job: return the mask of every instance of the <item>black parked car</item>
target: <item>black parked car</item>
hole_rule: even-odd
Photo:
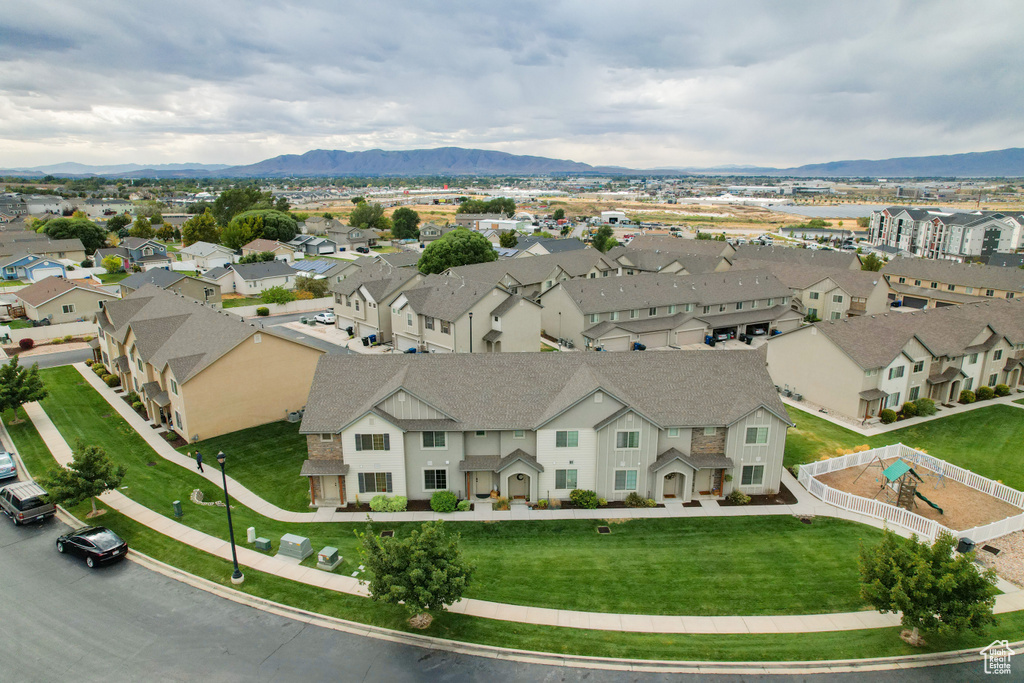
[[[59,537],[56,542],[57,552],[74,554],[84,557],[87,566],[93,568],[102,564],[122,559],[127,554],[128,548],[127,543],[112,531],[104,527],[87,527]]]

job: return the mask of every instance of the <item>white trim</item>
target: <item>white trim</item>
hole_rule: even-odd
[[[438,491],[449,490],[449,486],[450,480],[448,467],[425,466],[421,468],[421,481],[424,491]],[[445,471],[445,486],[440,488],[430,488],[426,487],[425,472],[429,470],[434,472],[439,471]],[[436,474],[435,476],[435,486],[436,484]]]

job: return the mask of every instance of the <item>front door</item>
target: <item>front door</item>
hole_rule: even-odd
[[[341,504],[341,496],[339,482],[339,477],[334,475],[327,475],[321,477],[323,496],[324,502],[330,504]]]
[[[682,500],[684,496],[686,475],[677,472],[668,474],[664,477],[663,496],[665,499],[676,500]]]
[[[530,476],[521,473],[512,475],[509,478],[508,494],[510,499],[518,499],[529,500],[530,484]]]

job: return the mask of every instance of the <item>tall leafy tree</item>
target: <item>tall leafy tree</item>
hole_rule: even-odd
[[[427,246],[418,262],[418,269],[425,274],[440,273],[453,267],[497,260],[498,256],[490,242],[483,235],[460,227],[450,232]]]
[[[240,243],[244,244],[253,239],[262,238],[284,242],[292,240],[298,232],[298,226],[296,220],[289,214],[270,209],[254,209],[236,215],[228,225],[228,229],[234,225],[246,223],[252,227],[250,239]]]
[[[996,577],[994,570],[979,571],[974,564],[974,552],[954,555],[953,550],[956,540],[945,532],[932,544],[918,542],[916,535],[906,539],[886,529],[882,542],[874,547],[862,547],[860,552],[861,596],[880,612],[902,612],[901,623],[912,632],[905,638],[913,645],[923,644],[919,630],[930,630],[942,635],[957,634],[969,629],[981,633],[988,626],[995,623],[993,613]]]
[[[269,262],[275,260],[275,256],[273,252],[260,252],[258,253],[251,253],[241,257],[237,260],[239,264],[247,264],[265,262]]]
[[[562,208],[557,208],[553,213],[553,219],[557,221],[557,220],[561,220],[565,218],[565,210]]]
[[[73,452],[73,459],[68,468],[53,468],[40,478],[40,482],[47,491],[50,501],[68,507],[72,507],[88,499],[92,505],[92,511],[89,516],[95,516],[97,512],[95,498],[104,492],[118,487],[126,473],[125,466],[116,466],[102,448],[78,441]]]
[[[129,236],[139,238],[150,239],[155,236],[155,232],[149,219],[144,216],[138,216],[134,222],[129,232]]]
[[[432,618],[430,612],[443,610],[460,599],[471,583],[475,567],[461,552],[459,534],[449,534],[441,521],[423,523],[420,530],[414,530],[405,538],[382,538],[374,534],[370,528],[360,536],[360,556],[370,575],[369,588],[372,600],[403,606],[412,617],[411,622],[422,629],[428,626]]]
[[[213,215],[218,225],[226,226],[234,216],[245,211],[256,209],[271,209],[273,205],[272,192],[260,192],[259,188],[254,186],[246,186],[223,191],[216,199],[213,205]]]
[[[470,213],[471,214],[503,214],[506,216],[512,216],[516,211],[516,205],[513,199],[506,197],[492,199],[488,201],[478,200],[472,199],[462,202],[457,210],[458,214]]]
[[[393,236],[397,239],[418,239],[419,235],[418,226],[420,222],[420,218],[418,214],[415,210],[405,207],[401,207],[394,212],[391,218]]]
[[[315,298],[319,298],[327,296],[329,285],[328,279],[316,279],[311,277],[301,276],[297,276],[295,286],[296,290],[300,292],[306,292],[310,294]]]
[[[38,371],[38,364],[26,367],[19,364],[19,358],[15,354],[6,365],[0,365],[0,413],[11,411],[15,412],[12,424],[17,421],[17,409],[27,403],[42,400],[48,396],[48,392],[43,383]]]
[[[122,213],[114,216],[109,219],[106,224],[107,231],[116,232],[131,225],[132,221],[130,215],[126,213]]]
[[[253,240],[263,236],[264,230],[264,219],[261,215],[241,214],[231,220],[229,224],[221,230],[220,235],[221,243],[233,250],[238,250]]]
[[[219,231],[211,211],[208,210],[203,213],[194,216],[185,222],[182,229],[183,241],[184,246],[188,246],[196,242],[202,241],[217,244],[219,241]]]
[[[518,236],[515,230],[509,230],[502,232],[499,236],[499,245],[504,248],[515,248],[518,243]]]
[[[614,238],[613,229],[608,225],[600,227],[593,238],[593,247],[604,253],[619,244]]]
[[[884,261],[875,254],[873,252],[861,257],[861,269],[865,271],[870,271],[877,272],[883,267]]]
[[[390,224],[384,214],[384,207],[378,203],[368,203],[364,201],[357,204],[355,208],[350,215],[348,220],[350,225],[363,228],[372,228],[381,230],[390,229]]]
[[[116,273],[121,271],[123,267],[123,263],[121,259],[115,256],[111,255],[102,259],[101,264],[108,274]]]
[[[55,217],[46,222],[42,231],[52,239],[79,239],[88,253],[92,253],[97,249],[103,247],[107,238],[107,231],[86,218],[64,217]]]

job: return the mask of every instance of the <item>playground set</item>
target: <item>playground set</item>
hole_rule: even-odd
[[[918,507],[918,498],[941,515],[944,515],[943,509],[923,495],[917,488],[925,481],[908,463],[899,458],[887,466],[880,456],[876,455],[855,478],[854,483],[869,470],[875,468],[881,472],[876,481],[879,485],[879,489],[872,498],[877,500],[881,495],[885,502],[910,511]],[[936,472],[926,472],[926,476],[935,478],[934,487],[946,486],[945,473],[941,469]]]

